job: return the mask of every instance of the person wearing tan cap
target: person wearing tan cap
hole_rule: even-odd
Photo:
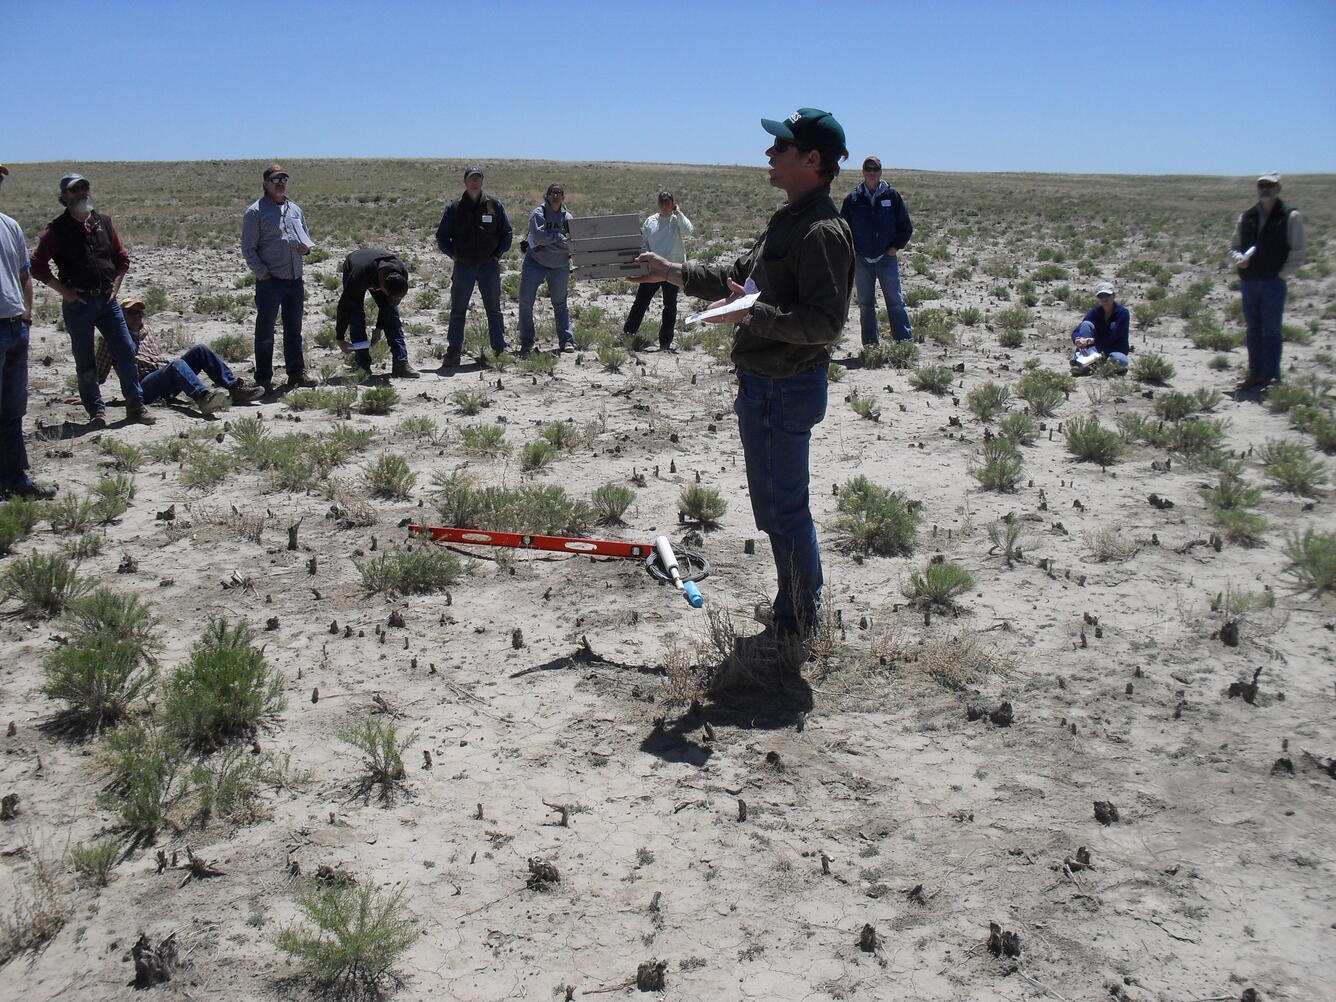
[[[1282,337],[1283,315],[1287,291],[1287,281],[1303,263],[1306,253],[1306,236],[1302,218],[1297,210],[1280,200],[1281,175],[1269,170],[1256,179],[1257,202],[1238,217],[1231,244],[1231,258],[1237,268],[1244,314],[1249,375],[1237,388],[1244,391],[1265,387],[1281,380]]]
[[[8,215],[0,212],[0,498],[18,497],[44,499],[54,498],[55,490],[35,484],[28,475],[29,464],[22,429],[28,399],[28,372],[29,328],[32,320],[33,294],[29,258],[21,227]],[[5,165],[0,164],[0,187],[11,172]]]
[[[304,300],[303,257],[311,251],[313,244],[301,208],[287,197],[288,173],[280,164],[272,164],[263,171],[264,194],[247,208],[243,216],[241,248],[247,264],[256,278],[255,297],[257,312],[255,324],[255,383],[273,388],[273,353],[276,321],[281,314],[283,330],[283,352],[288,386],[314,387],[317,381],[306,372],[302,334]]]
[[[135,358],[146,404],[183,394],[191,399],[200,412],[207,416],[234,403],[250,403],[260,398],[266,392],[260,386],[244,386],[221,358],[206,345],[197,344],[174,361],[164,354],[155,336],[144,324],[146,305],[142,300],[132,299],[121,302],[129,330],[136,346]],[[97,356],[97,374],[99,383],[104,381],[112,366],[112,358],[104,342],[99,341]],[[210,390],[197,376],[203,371],[215,385]]]

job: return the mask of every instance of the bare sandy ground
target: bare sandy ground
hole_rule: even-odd
[[[761,703],[685,705],[663,666],[677,658],[710,666],[705,618],[628,562],[489,551],[450,593],[391,600],[364,594],[353,558],[406,545],[402,520],[433,520],[429,476],[464,466],[486,483],[526,483],[515,457],[466,457],[455,436],[434,447],[395,431],[407,416],[430,416],[444,428],[503,419],[515,450],[544,422],[569,418],[593,437],[533,479],[584,496],[601,483],[646,478],[616,538],[679,537],[677,495],[698,477],[730,501],[721,529],[705,534],[707,601],[752,633],[748,612],[773,586],[768,548],[751,523],[728,372],[703,351],[640,354],[620,373],[604,372],[590,353],[562,356],[552,378],[468,369],[396,384],[404,398],[390,415],[351,419],[378,431],[371,450],[404,453],[420,477],[412,501],[375,501],[376,525],[341,529],[325,496],[271,493],[262,477],[242,471],[205,496],[182,487],[175,467],[150,463],[134,476],[139,495],[82,573],[152,600],[164,624],[163,671],[180,663],[211,613],[279,624],[260,636],[287,685],[288,709],[257,739],[311,774],[299,788],[267,794],[260,817],[171,834],[129,855],[101,891],[61,881],[73,911],[54,940],[0,969],[0,997],[31,1000],[134,999],[126,953],[137,937],[177,934],[185,963],[156,998],[230,1000],[308,996],[271,937],[296,915],[289,867],[341,866],[364,882],[403,886],[422,935],[397,967],[400,999],[551,999],[633,995],[638,964],[666,961],[665,999],[1233,1000],[1252,987],[1264,1000],[1336,998],[1333,780],[1314,760],[1335,754],[1332,602],[1297,595],[1280,575],[1285,531],[1333,525],[1328,504],[1268,492],[1263,511],[1273,524],[1260,547],[1200,545],[1214,530],[1198,492],[1214,475],[1139,446],[1106,472],[1068,457],[1058,425],[1092,410],[1106,419],[1152,406],[1132,381],[1084,381],[1026,454],[1026,481],[1015,495],[984,493],[969,475],[985,432],[964,406],[965,391],[985,379],[1013,382],[1028,357],[1065,369],[1064,337],[1080,316],[1047,305],[1019,350],[1002,351],[981,323],[950,348],[923,345],[923,360],[964,366],[951,396],[914,393],[904,372],[850,367],[814,435],[812,501],[825,548],[834,649],[807,669],[816,705],[804,715]],[[55,642],[53,624],[15,615],[0,617],[3,645],[0,792],[19,794],[19,816],[0,826],[0,909],[36,859],[109,830],[94,744],[67,743],[38,729],[56,706],[39,692],[41,660]],[[836,486],[859,474],[923,501],[924,525],[914,557],[853,559],[830,546]],[[388,806],[353,796],[356,756],[334,732],[382,706],[415,736],[404,795]],[[34,474],[72,492],[97,480],[103,436],[141,444],[201,428],[199,415],[158,406],[159,424],[33,442]],[[129,292],[153,276],[180,303],[238,273],[237,261],[155,248],[137,256]],[[30,431],[79,417],[58,399],[71,366],[66,337],[48,325],[34,329]],[[953,617],[906,607],[899,584],[936,552],[971,569],[978,584]],[[1174,359],[1176,389],[1231,386],[1169,319],[1134,343]],[[1222,645],[1210,599],[1224,590],[1275,590],[1276,606],[1245,616],[1238,647]],[[1297,434],[1255,402],[1224,400],[1234,450]],[[328,412],[291,413],[277,399],[210,423],[227,448],[226,421],[259,414],[278,431],[333,428]],[[989,552],[986,525],[1010,511],[1023,518],[1035,540],[1013,568]],[[156,873],[155,851],[189,846],[225,875],[183,884],[181,870]],[[184,313],[150,319],[190,342],[250,328]],[[1109,526],[1135,545],[1122,559],[1096,560],[1090,534]],[[460,387],[488,390],[493,404],[480,418],[460,418],[449,396]],[[562,880],[546,893],[525,886],[531,857],[553,861]],[[991,922],[1019,936],[1021,956],[994,958],[985,947]],[[1013,704],[1011,727],[966,719],[966,705]],[[843,399],[852,389],[879,396],[882,421],[860,420]],[[1330,320],[1309,347],[1286,347],[1299,372],[1333,342]],[[257,544],[235,532],[233,512],[267,520]],[[1262,667],[1255,705],[1225,694]],[[18,551],[51,551],[59,541],[44,525]],[[313,333],[328,294],[313,284],[307,319]],[[1094,801],[1117,805],[1118,823],[1097,822]],[[1330,297],[1330,283],[1308,291],[1310,316]],[[423,336],[412,337],[417,365],[434,370]],[[288,551],[286,527],[300,521],[300,550]],[[1090,869],[1063,866],[1085,846]],[[1152,491],[1176,503],[1166,510],[1146,503]],[[613,317],[629,302],[600,298]]]

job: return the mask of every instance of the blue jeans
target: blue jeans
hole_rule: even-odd
[[[255,383],[269,383],[273,377],[273,354],[276,321],[281,313],[283,332],[284,369],[291,380],[305,371],[302,331],[304,300],[304,282],[300,279],[287,280],[273,277],[256,281],[255,299],[257,311],[254,334],[255,354]]]
[[[1287,288],[1286,281],[1277,277],[1261,279],[1241,279],[1241,289],[1243,310],[1246,327],[1246,345],[1250,376],[1255,380],[1273,381],[1281,379],[1282,337],[1282,324]]]
[[[738,370],[739,388],[735,403],[753,512],[757,528],[769,534],[778,580],[778,592],[773,604],[776,632],[804,635],[814,629],[823,581],[819,547],[809,504],[809,453],[811,428],[824,418],[827,399],[827,366],[823,364],[785,379],[769,379]]]
[[[885,255],[873,264],[860,256],[855,257],[855,284],[859,306],[862,342],[865,345],[877,344],[879,340],[876,310],[876,285],[880,284],[886,302],[892,337],[897,341],[912,341],[913,334],[901,291],[898,256]]]
[[[197,372],[204,371],[216,386],[229,388],[236,384],[236,377],[225,363],[207,346],[200,344],[192,347],[182,357],[146,376],[142,380],[143,397],[145,404],[182,394],[196,400],[207,393],[208,389],[198,377]]]
[[[29,332],[27,324],[17,318],[0,320],[0,487],[18,486],[25,478],[29,464],[22,432],[22,422],[26,412],[28,393],[28,372]]]
[[[1122,352],[1100,352],[1103,358],[1112,362],[1124,372],[1129,368],[1129,359],[1127,354]],[[1083,320],[1073,337],[1094,339],[1097,334],[1093,322]],[[1082,348],[1073,353],[1071,361],[1074,373],[1078,369],[1083,372],[1088,371],[1088,367],[1079,365],[1077,357]]]
[[[82,293],[83,302],[63,302],[62,311],[74,358],[80,399],[89,417],[103,415],[105,408],[97,377],[97,367],[94,340],[94,329],[101,333],[113,360],[127,409],[134,410],[143,407],[143,397],[135,357],[136,346],[126,324],[120,305],[108,295]]]
[[[383,322],[383,328],[394,364],[407,364],[409,359],[400,315],[396,306],[391,305],[382,293],[373,291],[372,295],[378,309],[378,322]],[[367,339],[365,307],[359,302],[348,318],[348,340],[355,343]],[[355,351],[356,364],[362,369],[370,371],[372,364],[371,352],[368,348]]]
[[[453,270],[451,293],[451,307],[447,338],[447,349],[452,352],[459,352],[462,348],[466,315],[475,285],[480,292],[487,318],[491,348],[497,354],[507,350],[504,325],[500,304],[501,283],[499,261],[493,259],[477,264],[455,262]]]
[[[624,324],[624,333],[630,335],[638,332],[651,302],[657,292],[662,291],[663,299],[663,311],[658,335],[660,347],[666,348],[671,345],[675,325],[679,287],[669,282],[647,283],[639,283],[631,310]]]
[[[570,274],[569,266],[551,267],[542,266],[526,255],[523,261],[519,293],[519,324],[520,346],[522,350],[532,349],[535,341],[535,330],[533,311],[539,288],[546,281],[554,313],[554,319],[559,345],[565,346],[574,342],[567,303]]]

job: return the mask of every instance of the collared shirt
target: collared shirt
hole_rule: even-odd
[[[683,264],[686,260],[686,254],[684,238],[690,236],[694,230],[693,225],[680,209],[666,219],[659,213],[647,218],[642,227],[642,235],[646,247],[649,251],[659,255],[671,262]]]
[[[281,205],[265,194],[245,210],[243,218],[241,246],[247,264],[259,280],[274,278],[299,281],[303,275],[303,257],[298,245],[314,246],[306,225],[303,212],[297,204],[288,198]]]
[[[130,332],[136,343],[135,359],[140,379],[155,372],[172,361],[163,352],[156,338],[147,327],[142,327],[139,332]],[[99,383],[104,382],[113,366],[114,362],[112,355],[103,338],[99,335],[96,350],[97,378]]]
[[[694,297],[711,300],[729,296],[728,278],[741,285],[750,277],[762,295],[735,329],[732,358],[737,367],[766,378],[787,378],[830,360],[830,345],[840,338],[847,318],[853,283],[854,250],[848,224],[840,217],[830,197],[828,185],[823,185],[774,212],[765,231],[750,250],[728,267],[686,263],[683,272],[685,292]]]
[[[9,318],[23,315],[27,310],[23,294],[23,272],[29,270],[30,266],[26,245],[21,228],[11,217],[0,212],[0,318]]]

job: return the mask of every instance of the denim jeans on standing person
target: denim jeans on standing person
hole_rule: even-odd
[[[867,345],[879,344],[877,314],[876,285],[880,284],[886,303],[892,337],[897,341],[912,341],[913,335],[901,290],[898,256],[888,254],[871,263],[861,256],[855,256],[855,284],[859,306],[862,344]]]
[[[270,277],[256,281],[255,298],[257,312],[254,331],[255,363],[254,379],[257,384],[269,383],[273,378],[273,352],[275,337],[275,326],[281,311],[284,363],[289,381],[305,372],[304,347],[302,333],[304,301],[304,282],[300,279],[289,280]]]
[[[458,352],[462,349],[466,316],[475,285],[479,290],[487,318],[490,344],[493,352],[498,354],[507,350],[503,317],[500,304],[501,285],[499,261],[494,259],[475,264],[456,262],[453,269],[451,289],[451,307],[447,338],[447,349],[452,352]]]
[[[143,397],[135,357],[136,346],[127,326],[119,303],[106,294],[80,293],[83,301],[63,302],[62,310],[74,357],[79,397],[89,417],[97,417],[106,412],[98,381],[94,329],[101,333],[113,360],[127,409],[135,410],[143,407]]]
[[[387,300],[376,299],[379,321],[385,323],[383,328],[390,351],[393,364],[407,364],[409,360],[401,318],[396,306],[390,305]],[[349,319],[347,340],[354,343],[368,339],[365,309],[355,307]],[[370,371],[372,364],[370,348],[356,350],[355,355],[356,364],[362,369]],[[384,295],[376,292],[375,296]]]
[[[663,312],[659,330],[659,346],[665,348],[671,345],[675,325],[679,287],[669,282],[639,283],[631,310],[624,324],[624,333],[632,335],[638,332],[647,310],[655,294],[661,290],[663,295]]]
[[[546,282],[553,309],[555,325],[559,346],[565,346],[574,343],[567,302],[570,273],[569,266],[548,267],[542,266],[526,255],[523,261],[519,291],[519,333],[521,350],[530,350],[534,345],[536,336],[533,313],[538,291],[541,285]]]
[[[29,328],[20,318],[0,319],[0,488],[9,488],[17,486],[24,481],[29,464],[22,432],[22,422],[26,412],[28,393]]]
[[[809,504],[809,458],[811,430],[826,414],[828,367],[824,363],[791,377],[770,380],[739,369],[739,386],[735,406],[743,448],[750,495],[756,526],[769,535],[778,578],[777,596],[773,604],[776,632],[805,636],[815,628],[823,580],[819,547]]]
[[[208,347],[202,344],[191,347],[182,357],[144,377],[141,382],[145,404],[182,394],[196,400],[209,392],[209,388],[198,378],[197,373],[201,371],[206,373],[215,386],[230,388],[237,383],[237,379],[225,362]]]
[[[1281,379],[1282,339],[1282,324],[1287,288],[1286,280],[1276,277],[1260,279],[1244,279],[1240,282],[1246,333],[1246,343],[1250,377],[1255,380],[1276,381]]]

